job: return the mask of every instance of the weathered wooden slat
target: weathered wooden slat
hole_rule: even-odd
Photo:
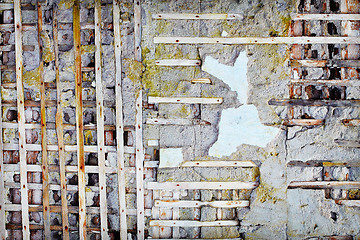
[[[57,100],[56,123],[56,130],[58,145],[59,171],[60,175],[61,193],[61,202],[62,224],[62,233],[63,239],[67,240],[70,238],[69,233],[68,208],[68,204],[66,186],[66,172],[65,147],[63,137],[64,128],[63,121],[63,111],[61,103],[62,95],[61,85],[60,81],[59,62],[58,32],[58,28],[57,5],[54,5],[53,12],[53,37],[54,43],[55,65],[55,75],[57,96]]]
[[[284,120],[283,124],[286,126],[319,126],[324,124],[324,120],[320,119],[287,119],[289,120]]]
[[[360,119],[343,119],[341,122],[346,126],[360,126]]]
[[[159,14],[154,14],[153,13],[152,18],[158,20],[164,19],[173,20],[171,19],[180,20],[194,20],[198,19],[209,20],[226,20],[239,19],[243,19],[243,15],[239,14],[230,14],[232,13],[226,14],[208,14],[188,13],[161,13]]]
[[[217,208],[232,208],[243,207],[247,207],[249,206],[249,202],[248,200],[236,201],[211,201],[213,202],[205,201],[198,201],[178,200],[155,200],[155,207],[168,208],[192,208],[206,206]]]
[[[223,98],[210,98],[190,97],[157,97],[149,96],[148,99],[148,103],[173,103],[192,104],[220,104],[223,102]]]
[[[24,105],[27,107],[40,107],[40,101],[29,100],[25,100],[25,101]],[[2,103],[4,107],[15,107],[17,106],[17,102],[15,101],[9,101],[3,100]],[[94,101],[83,100],[83,107],[94,107],[96,106],[96,102]],[[46,100],[45,103],[46,107],[55,107],[57,103],[53,100]],[[115,106],[112,102],[108,101],[104,101],[104,106],[107,107],[113,107]]]
[[[136,157],[135,161],[136,169],[136,187],[137,191],[136,195],[137,213],[137,239],[144,239],[145,234],[144,231],[145,222],[144,215],[144,171],[143,167],[144,157],[143,137],[142,114],[143,97],[142,84],[142,80],[138,78],[138,82],[136,84],[137,89],[136,96],[135,106],[136,110],[135,123],[136,121],[135,139],[136,145]],[[141,22],[142,18],[141,13],[141,0],[134,0],[134,32],[135,54],[135,61],[142,62],[141,49],[141,39],[142,31]]]
[[[340,205],[344,205],[350,207],[360,207],[360,200],[335,200],[335,203]]]
[[[6,200],[4,185],[4,172],[3,153],[3,137],[0,137],[0,219],[6,219],[5,216],[5,198]],[[0,238],[1,240],[5,240],[7,235],[6,236],[6,232],[5,221],[1,221],[0,224]],[[3,113],[2,109],[1,100],[0,102],[0,118],[3,119]],[[2,126],[3,122],[0,122],[0,136],[3,136]],[[2,78],[2,73],[0,70],[0,84],[1,86]],[[1,90],[0,92],[0,98],[2,97]]]
[[[281,100],[275,99],[270,99],[268,103],[269,105],[284,106],[321,106],[342,107],[356,107],[360,106],[360,100],[323,100],[303,99],[279,99]]]
[[[213,221],[206,222],[198,221],[177,220],[176,220],[150,220],[150,224],[149,222],[150,227],[172,227],[176,226],[185,227],[208,227],[227,226],[238,226],[239,222],[235,220],[231,220]]]
[[[41,153],[42,159],[42,171],[43,193],[42,191],[43,197],[43,211],[44,231],[44,235],[45,239],[50,239],[51,235],[50,226],[50,215],[49,208],[50,204],[49,195],[49,181],[48,174],[47,143],[46,120],[45,96],[44,73],[44,68],[42,56],[43,54],[42,50],[43,48],[41,38],[41,34],[43,30],[43,22],[42,7],[40,2],[37,2],[37,11],[38,17],[37,28],[38,36],[39,58],[39,71],[40,87],[41,121],[41,137],[42,155]]]
[[[103,95],[102,70],[102,54],[101,27],[101,0],[95,0],[95,45],[96,46],[95,53],[95,70],[96,92],[96,112],[97,134],[98,158],[98,168],[100,195],[100,211],[101,233],[101,239],[109,239],[108,230],[107,207],[106,175],[105,166],[105,144],[104,133],[105,135],[104,126],[103,99],[104,99]]]
[[[356,140],[351,140],[339,139],[335,139],[334,142],[340,146],[343,147],[356,148],[360,148],[360,141]]]
[[[30,23],[25,23],[27,24],[23,24],[22,29],[24,31],[37,31],[37,29],[36,24]],[[59,30],[72,30],[73,23],[58,23]],[[14,24],[8,23],[6,24],[0,24],[0,30],[7,31],[15,30],[14,29]],[[81,27],[80,25],[81,30],[91,30],[95,29],[95,25],[90,23],[81,23]],[[106,29],[110,30],[114,28],[112,23],[102,23],[101,25],[101,29]],[[48,24],[43,24],[43,30],[51,31],[52,29],[52,25]]]
[[[3,164],[3,171],[6,172],[19,172],[19,165],[17,164]],[[41,172],[42,170],[40,165],[27,165],[27,171],[30,172]],[[88,173],[97,173],[100,171],[99,170],[98,166],[85,166],[85,172]],[[144,168],[147,169],[155,168],[158,166],[153,166],[159,162],[155,161],[145,161],[144,164]],[[58,172],[60,168],[59,167],[58,165],[49,165],[49,171],[52,172]],[[77,172],[77,167],[75,166],[66,166],[65,168],[66,172]],[[135,172],[135,167],[124,167],[124,171],[130,174],[134,174]],[[106,173],[116,173],[117,171],[115,167],[106,167],[105,169]]]
[[[352,67],[357,68],[355,67],[360,67],[360,60],[340,60],[334,59],[332,60],[290,60],[290,66],[293,67],[318,67],[316,68],[323,67]]]
[[[194,84],[197,83],[210,84],[212,83],[210,79],[206,78],[200,78],[196,79],[193,79],[189,81]]]
[[[183,59],[164,59],[160,60],[156,60],[155,63],[156,65],[161,66],[200,66],[201,64],[201,60],[197,60]]]
[[[211,123],[207,121],[199,119],[173,119],[155,118],[147,118],[146,123],[146,124],[157,125],[211,125]]]
[[[18,128],[18,124],[15,122],[2,122],[2,128],[11,128],[15,129]],[[41,124],[39,123],[25,123],[25,129],[41,129]],[[87,124],[85,125],[84,126],[84,130],[96,130],[97,128],[98,127],[94,124]],[[76,130],[76,126],[71,124],[63,124],[63,129],[66,130]],[[114,131],[116,128],[116,126],[114,125],[104,125],[104,130],[107,131]],[[56,124],[47,122],[49,123],[46,124],[47,129],[54,129],[56,128]],[[133,127],[128,126],[123,128],[126,131],[132,131],[133,129]]]
[[[343,20],[341,21],[350,20],[360,20],[360,14],[292,14],[291,16],[292,20]]]
[[[5,206],[5,210],[8,211],[20,211],[21,209],[21,205],[17,204],[6,204]],[[29,212],[40,212],[43,210],[42,205],[29,205]],[[100,207],[87,207],[87,212],[91,214],[99,214],[100,212]],[[61,213],[62,211],[61,206],[56,206],[52,205],[51,207],[50,205],[50,212],[55,213]],[[68,213],[73,213],[78,214],[79,210],[78,206],[68,206]],[[136,209],[128,209],[128,215],[131,216],[136,216]],[[145,216],[151,216],[151,209],[145,209]],[[109,211],[109,213],[113,214],[117,214],[116,213],[115,211]]]
[[[147,184],[147,189],[153,189],[153,190],[157,189],[162,190],[160,189],[165,189],[169,190],[174,189],[253,189],[257,187],[259,183],[255,182],[150,182],[148,183]]]
[[[0,47],[0,51],[4,52],[8,52],[13,51],[17,48],[16,47],[15,45],[1,45]],[[35,50],[35,46],[31,45],[24,45],[21,47],[23,51],[33,51]]]
[[[290,82],[295,85],[326,85],[349,86],[356,87],[360,86],[360,81],[356,80],[347,80],[349,79],[337,80],[319,79],[314,80],[302,79],[291,79]]]
[[[20,171],[21,200],[22,212],[22,231],[24,240],[30,239],[29,219],[28,204],[28,195],[27,172],[26,147],[25,129],[24,125],[25,123],[24,100],[24,94],[22,74],[23,74],[22,37],[22,28],[21,11],[20,0],[14,0],[14,20],[16,28],[15,29],[15,38],[16,70],[17,96],[18,120],[19,126],[18,130],[19,138],[19,149]]]
[[[341,162],[337,161],[321,160],[309,160],[309,161],[302,162],[304,161],[291,161],[287,163],[287,166],[292,167],[360,167],[360,162],[355,161],[353,162]]]
[[[41,145],[39,144],[27,144],[26,146],[26,150],[31,151],[41,151]],[[19,146],[16,144],[11,144],[5,143],[7,144],[3,144],[3,150],[19,150]],[[97,151],[97,146],[89,145],[85,145],[84,148],[84,152],[89,152],[96,153]],[[65,151],[68,152],[76,152],[77,150],[77,145],[65,145]],[[135,148],[126,146],[124,147],[125,153],[131,154],[135,154]],[[50,151],[58,151],[59,149],[58,145],[49,145],[48,143],[47,150]],[[105,146],[105,152],[116,152],[116,147],[114,146]]]
[[[10,10],[14,9],[14,4],[12,3],[0,3],[0,11],[6,10]],[[35,10],[35,6],[30,3],[21,3],[21,7],[19,8],[22,8],[24,10]]]
[[[78,182],[79,204],[79,237],[81,240],[85,240],[87,235],[86,230],[86,208],[85,189],[86,185],[85,174],[84,144],[83,123],[83,112],[82,91],[81,60],[81,56],[80,23],[80,0],[75,0],[73,7],[73,37],[75,53],[75,87],[76,109],[76,126],[77,148],[78,170]]]
[[[208,160],[204,160],[202,161],[186,161],[181,164],[181,167],[257,167],[257,165],[252,161],[226,161]]]
[[[292,181],[288,186],[289,189],[301,188],[304,189],[356,189],[360,188],[360,182],[350,181]]]
[[[227,44],[231,45],[246,44],[360,44],[360,39],[356,37],[307,37],[302,37],[237,37],[231,38],[213,37],[215,38],[207,37],[154,37],[154,43],[158,44],[162,43],[163,44]]]
[[[115,80],[116,82],[115,87],[116,109],[115,107],[116,115],[116,135],[117,143],[116,147],[117,153],[117,161],[118,183],[119,206],[120,224],[120,239],[127,239],[127,222],[126,193],[125,174],[124,167],[125,169],[124,146],[124,133],[123,116],[122,83],[122,60],[121,56],[122,52],[121,45],[121,33],[120,24],[118,20],[120,17],[120,10],[119,1],[113,0],[113,12],[114,32],[115,66]]]

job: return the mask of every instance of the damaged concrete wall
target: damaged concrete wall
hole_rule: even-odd
[[[359,0],[287,0],[267,1],[219,0],[97,1],[49,0],[44,1],[21,1],[21,11],[12,3],[0,2],[2,129],[2,158],[0,162],[1,215],[5,219],[0,227],[0,236],[9,239],[40,239],[45,236],[52,239],[97,239],[109,237],[113,239],[360,239],[359,216],[359,93]],[[22,26],[21,32],[14,23],[20,13]],[[21,93],[18,83],[23,86],[24,110],[21,110]],[[20,58],[24,61],[22,73],[17,69]],[[21,152],[24,137],[26,157]],[[29,194],[22,190],[22,184],[26,184]],[[23,53],[19,54],[19,41],[23,46]],[[19,128],[23,116],[26,124]]]

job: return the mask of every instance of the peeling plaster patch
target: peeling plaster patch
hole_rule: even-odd
[[[219,63],[215,58],[210,57],[206,57],[206,58],[202,66],[202,70],[207,72],[222,80],[229,85],[232,90],[237,92],[240,103],[246,104],[247,98],[248,85],[247,78],[247,65],[248,59],[245,52],[241,52],[236,61],[234,66],[230,66]]]
[[[182,148],[163,148],[165,149],[160,149],[160,159],[159,168],[170,168],[179,167],[183,160]]]
[[[261,147],[265,147],[269,142],[273,140],[278,133],[280,129],[272,127],[264,126],[259,119],[258,111],[255,106],[246,104],[247,100],[248,83],[246,75],[247,73],[247,62],[248,60],[245,52],[241,52],[233,67],[221,64],[215,59],[211,57],[207,57],[204,62],[202,70],[206,71],[211,74],[227,83],[231,88],[233,90],[237,92],[240,103],[245,104],[237,108],[228,109],[224,109],[219,123],[219,134],[218,139],[209,150],[209,155],[219,157],[229,155],[236,151],[237,145],[246,144],[255,145]]]

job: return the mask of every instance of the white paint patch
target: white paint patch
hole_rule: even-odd
[[[264,126],[260,121],[257,110],[255,106],[246,104],[247,100],[248,83],[246,75],[247,71],[247,62],[248,60],[245,52],[241,52],[233,67],[221,64],[215,59],[211,57],[206,58],[203,64],[202,70],[207,72],[222,80],[230,86],[232,90],[237,92],[240,103],[245,104],[237,108],[229,109],[224,109],[219,124],[219,134],[218,139],[209,150],[209,155],[218,157],[230,155],[236,151],[237,146],[244,144],[255,145],[261,147],[266,147],[267,144],[275,138],[279,131],[279,129],[274,127]]]
[[[229,34],[225,31],[224,30],[221,34],[222,37],[227,37],[228,35]]]
[[[160,150],[160,159],[159,168],[170,168],[179,167],[183,161],[183,159],[182,148],[163,148],[161,149]]]

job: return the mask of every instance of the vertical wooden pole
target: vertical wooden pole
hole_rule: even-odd
[[[4,179],[3,158],[3,141],[2,124],[2,120],[0,122],[0,219],[3,219],[3,221],[0,221],[0,238],[1,240],[5,240],[6,236],[6,229],[5,222],[6,224],[5,217],[5,201],[4,203],[5,197]],[[2,101],[0,101],[0,119],[3,119],[2,116]],[[0,85],[1,87],[2,78],[1,67],[0,70]],[[0,92],[0,100],[1,98],[1,90]]]
[[[42,18],[42,7],[40,2],[37,3],[38,21],[38,35],[39,57],[39,68],[40,88],[41,104],[40,102],[41,108],[41,134],[42,156],[42,169],[43,191],[43,209],[44,231],[44,235],[45,239],[50,239],[51,236],[50,225],[49,188],[48,173],[47,148],[46,123],[46,119],[45,96],[45,90],[43,69],[42,48],[41,37],[43,21]]]
[[[107,216],[107,200],[106,183],[105,166],[105,162],[104,127],[103,99],[102,66],[101,43],[101,0],[95,0],[95,44],[96,48],[95,55],[95,66],[96,88],[96,105],[97,127],[97,136],[98,154],[99,176],[100,200],[100,209],[101,231],[101,239],[109,239],[108,231]]]
[[[57,97],[57,101],[56,124],[56,129],[58,145],[58,152],[60,173],[61,191],[61,200],[62,220],[62,224],[63,234],[62,238],[65,240],[69,240],[69,234],[68,211],[68,206],[66,184],[65,156],[65,150],[63,138],[63,133],[64,129],[63,122],[63,112],[61,102],[61,96],[62,98],[61,89],[59,71],[59,59],[58,36],[58,27],[57,10],[57,6],[58,5],[54,4],[53,13],[53,34],[54,42],[55,64],[56,81]]]
[[[120,239],[127,239],[127,227],[126,202],[125,179],[124,156],[124,140],[123,117],[123,111],[122,104],[123,106],[122,95],[122,60],[121,53],[122,55],[121,46],[120,17],[120,8],[118,0],[113,0],[113,14],[114,36],[115,60],[115,66],[116,70],[115,74],[116,82],[115,88],[116,100],[116,127],[117,155],[118,177],[119,206],[120,218]]]
[[[143,181],[144,171],[143,165],[144,159],[144,152],[142,136],[142,129],[143,131],[142,122],[142,86],[142,82],[140,78],[136,86],[138,89],[136,99],[136,116],[135,120],[136,128],[135,132],[136,138],[136,179],[137,201],[137,239],[144,239],[144,185]],[[134,19],[135,27],[134,25],[135,43],[135,60],[140,62],[142,61],[141,56],[141,0],[134,0]]]
[[[83,121],[82,93],[81,61],[80,22],[80,0],[75,0],[73,7],[73,33],[75,53],[75,84],[76,106],[76,113],[77,145],[78,171],[78,183],[79,205],[79,239],[85,240],[87,235],[86,230],[86,216],[85,193],[85,171],[84,148]]]
[[[25,118],[24,99],[23,78],[22,80],[23,68],[22,45],[22,32],[21,9],[21,0],[14,0],[14,9],[15,31],[15,43],[16,65],[16,77],[17,97],[18,119],[19,145],[20,174],[21,192],[22,221],[23,240],[30,239],[29,218],[28,193],[27,180],[27,167],[26,150],[25,127]]]

